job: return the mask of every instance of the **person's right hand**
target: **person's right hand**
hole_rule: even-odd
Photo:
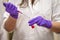
[[[10,15],[11,16],[16,19],[18,18],[18,11],[16,6],[10,3],[3,3],[3,4],[6,9],[6,10]]]

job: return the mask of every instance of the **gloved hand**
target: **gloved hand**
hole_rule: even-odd
[[[3,3],[4,7],[5,5],[6,10],[10,15],[11,16],[16,19],[18,18],[18,11],[16,6],[10,3]]]
[[[28,22],[29,24],[29,26],[31,26],[35,24],[39,25],[37,26],[42,26],[47,28],[51,28],[52,26],[52,25],[51,21],[47,20],[40,16],[39,16],[35,18],[34,18]]]

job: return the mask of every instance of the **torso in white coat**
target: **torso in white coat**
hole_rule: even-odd
[[[45,19],[51,20],[51,13],[52,13],[52,9],[51,9],[51,0],[48,1],[48,0],[42,0],[36,3],[33,7],[33,8],[32,8],[31,4],[29,3],[29,6],[25,8],[19,8],[20,10],[23,14],[19,14],[19,17],[17,21],[17,29],[15,30],[15,34],[14,34],[13,40],[53,40],[53,37],[52,37],[53,35],[52,35],[52,32],[50,32],[50,30],[46,28],[35,25],[35,28],[33,29],[29,26],[28,22],[31,19],[37,16],[41,16],[44,17]],[[23,15],[24,14],[24,15]],[[28,17],[27,16],[28,16]],[[29,18],[30,17],[30,18]]]
[[[33,29],[29,26],[28,22],[31,19],[37,16],[42,16],[44,18],[48,20],[51,20],[52,21],[52,17],[53,17],[53,9],[52,9],[53,7],[52,6],[53,4],[52,4],[52,0],[39,0],[38,2],[37,1],[35,5],[33,5],[33,7],[31,5],[29,1],[29,6],[25,8],[19,8],[19,6],[18,6],[18,10],[20,10],[23,14],[19,14],[18,20],[17,20],[16,29],[14,33],[13,40],[53,40],[53,35],[52,32],[50,30],[44,27],[41,27],[42,26],[34,25],[36,27]],[[15,0],[14,0],[14,2],[11,3],[15,3]],[[17,5],[19,2],[18,3],[16,2]],[[56,17],[55,20],[56,20]],[[23,14],[25,14],[23,15]],[[27,17],[28,16],[28,17]],[[55,16],[54,16],[55,17]]]

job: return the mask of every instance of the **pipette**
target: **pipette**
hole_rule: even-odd
[[[20,13],[29,18],[31,18],[21,12],[19,10],[18,12]],[[32,25],[32,27],[31,25],[32,29],[36,26]]]
[[[33,25],[30,27],[35,30],[33,31],[36,32],[39,37],[38,38],[40,37],[37,27],[35,27],[36,25],[35,26]],[[18,12],[20,13],[29,18],[30,18],[30,17],[26,15],[19,11]]]
[[[39,33],[37,29],[34,25],[31,26],[32,29],[35,30],[34,32],[36,32],[39,37]],[[9,40],[12,40],[14,32],[9,34]],[[30,17],[22,13],[22,12],[18,11],[18,13],[22,14],[23,15],[26,16],[27,18],[31,18]],[[38,38],[40,38],[38,37]],[[34,28],[35,28],[35,29]]]

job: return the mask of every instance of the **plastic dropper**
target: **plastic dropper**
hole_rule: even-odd
[[[31,18],[21,12],[19,10],[18,12],[20,13],[29,18]],[[32,29],[36,27],[34,25],[30,26],[32,27]]]

